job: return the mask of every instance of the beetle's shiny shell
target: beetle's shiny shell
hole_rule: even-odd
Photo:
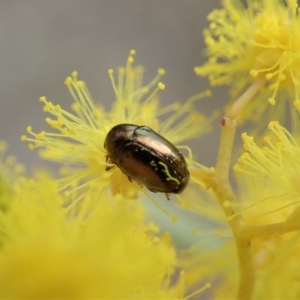
[[[110,130],[106,137],[104,145],[110,162],[115,164],[127,175],[146,187],[151,191],[167,193],[180,193],[184,190],[188,183],[189,177],[189,173],[186,162],[183,156],[175,146],[166,139],[146,126],[139,126],[132,124],[119,124]]]

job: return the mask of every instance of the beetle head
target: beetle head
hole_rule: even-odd
[[[107,135],[104,143],[104,147],[107,151],[109,157],[114,161],[116,161],[124,146],[131,142],[132,140],[132,136],[134,132],[138,126],[131,124],[120,124],[115,126],[109,131]]]

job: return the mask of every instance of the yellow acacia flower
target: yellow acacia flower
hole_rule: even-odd
[[[200,240],[195,246],[184,253],[184,258],[180,261],[181,265],[186,271],[185,281],[188,286],[196,286],[205,278],[212,286],[203,299],[236,299],[239,276],[239,269],[238,256],[234,239],[229,226],[228,221],[222,212],[213,194],[202,195],[198,193],[192,199],[190,205],[194,212],[206,220],[206,224],[199,221],[199,226],[194,229],[195,239]],[[299,234],[287,233],[281,235],[276,233],[271,235],[253,237],[247,246],[252,254],[255,273],[255,286],[253,299],[296,299],[299,292],[299,278],[300,264],[298,252],[300,244]],[[272,190],[265,185],[252,185],[252,181],[238,181],[239,189],[243,191],[239,196],[239,203],[234,205],[235,210],[245,218],[243,226],[250,225],[255,226],[276,223],[282,221],[284,214],[275,212],[268,214],[268,209],[277,207],[270,202],[264,207],[259,201],[260,197],[267,194],[271,195]],[[248,209],[249,203],[257,205]],[[295,220],[299,225],[299,214]],[[287,218],[287,210],[284,217]]]
[[[186,284],[193,287],[198,286],[204,279],[211,284],[211,287],[203,299],[214,299],[218,300],[229,299],[236,299],[238,291],[239,281],[240,276],[239,261],[235,240],[229,223],[230,219],[226,217],[214,193],[210,190],[206,191],[189,191],[185,198],[189,199],[188,204],[189,209],[195,213],[198,221],[193,227],[192,232],[194,235],[194,245],[189,249],[185,251],[182,260],[179,261],[181,267],[186,270]]]
[[[236,172],[237,196],[238,201],[234,203],[226,203],[232,206],[236,214],[226,218],[222,211],[213,193],[200,193],[188,195],[190,209],[207,221],[194,229],[195,239],[201,237],[200,242],[189,251],[181,265],[187,270],[186,280],[189,285],[198,284],[200,278],[205,278],[213,285],[208,297],[215,299],[232,299],[236,297],[239,274],[237,253],[234,239],[228,223],[234,218],[242,217],[242,235],[248,232],[247,227],[259,228],[258,236],[252,235],[249,244],[245,246],[250,250],[253,260],[253,266],[255,270],[255,280],[254,299],[296,299],[299,294],[299,288],[300,262],[298,252],[300,246],[299,233],[300,201],[299,192],[300,146],[290,133],[277,122],[271,122],[269,126],[270,134],[264,140],[266,144],[262,148],[254,142],[253,137],[243,134],[245,152],[234,167]],[[271,225],[275,229],[269,231]],[[283,226],[278,226],[281,222]]]
[[[156,77],[147,85],[143,85],[143,68],[139,66],[133,66],[135,50],[131,50],[125,67],[119,68],[116,81],[112,69],[108,71],[115,94],[116,99],[110,111],[106,112],[101,105],[94,103],[84,82],[77,79],[77,72],[73,72],[71,76],[67,78],[65,82],[73,98],[72,113],[49,101],[44,96],[39,99],[44,103],[44,111],[52,114],[54,118],[46,118],[46,121],[56,132],[46,132],[34,133],[30,125],[27,130],[31,137],[23,135],[20,139],[28,141],[30,149],[41,148],[40,155],[44,158],[62,164],[60,187],[68,194],[80,190],[82,197],[89,189],[94,188],[100,193],[111,184],[113,194],[120,194],[128,198],[135,198],[137,193],[142,188],[135,182],[130,182],[127,178],[118,168],[114,168],[112,172],[105,172],[106,158],[106,152],[103,146],[105,138],[109,130],[117,124],[126,123],[149,126],[172,142],[180,149],[187,149],[181,142],[196,137],[207,131],[210,120],[194,110],[193,102],[206,96],[210,96],[208,91],[190,98],[186,103],[177,102],[160,108],[157,92],[166,88],[160,80],[165,73],[164,69],[159,69]],[[189,164],[195,163],[190,158],[186,159]]]
[[[186,270],[185,280],[187,285],[192,286],[198,286],[204,279],[212,285],[204,299],[234,299],[237,293],[238,271],[238,259],[233,237],[227,220],[215,196],[212,191],[198,191],[189,190],[186,197],[188,202],[189,209],[196,214],[198,221],[191,230],[194,235],[194,245],[189,249],[184,251],[183,259],[179,261],[182,268]]]
[[[256,299],[298,299],[300,294],[299,275],[300,277],[300,265],[299,254],[300,246],[299,233],[291,239],[280,244],[277,243],[272,245],[269,244],[267,250],[272,250],[272,255],[266,256],[267,255],[262,256],[260,260],[264,262],[265,267],[262,266],[257,270],[258,274],[258,278],[253,298]]]
[[[264,138],[265,145],[261,146],[254,142],[254,138],[244,133],[242,136],[245,152],[234,167],[237,173],[237,181],[239,189],[239,203],[235,204],[237,215],[242,215],[245,228],[244,234],[251,234],[251,251],[253,255],[253,261],[256,272],[256,286],[254,294],[256,298],[273,299],[296,299],[299,295],[299,288],[300,262],[298,252],[300,246],[299,233],[300,201],[299,184],[300,156],[300,146],[296,139],[283,127],[276,120],[269,124],[270,134]]]
[[[237,255],[234,243],[232,239],[225,239],[221,237],[217,238],[210,237],[208,240],[204,238],[203,242],[189,250],[185,254],[185,258],[183,261],[182,266],[187,270],[185,278],[186,280],[186,284],[192,286],[196,286],[203,281],[203,278],[210,283],[212,287],[207,292],[208,294],[202,299],[235,299],[237,293],[238,279],[239,274],[238,271]]]
[[[96,208],[91,210],[88,204],[94,196],[88,194],[80,209],[75,211],[69,208],[62,208],[63,198],[58,192],[57,184],[45,174],[38,174],[37,182],[23,186],[22,193],[19,193],[12,203],[9,213],[4,214],[0,210],[0,232],[4,232],[6,238],[0,252],[0,299],[176,299],[182,299],[184,294],[184,278],[178,279],[172,278],[176,269],[176,260],[175,251],[169,235],[159,233],[159,228],[153,223],[145,224],[144,219],[144,210],[134,202],[121,201],[120,197],[109,198],[103,197]]]
[[[290,133],[275,120],[268,125],[272,135],[264,137],[265,146],[261,147],[254,142],[253,137],[249,136],[245,133],[242,136],[244,143],[244,148],[246,151],[240,158],[238,162],[234,167],[238,174],[239,185],[243,187],[246,197],[252,194],[252,199],[248,199],[248,204],[252,206],[260,215],[265,209],[265,213],[275,211],[272,218],[275,223],[285,219],[300,203],[299,183],[300,175],[300,146]],[[240,174],[246,174],[246,179],[244,175],[242,180]]]
[[[15,157],[11,155],[7,155],[7,151],[8,147],[7,143],[3,141],[0,141],[0,178],[7,181],[5,182],[11,186],[15,184],[18,179],[20,175],[24,174],[25,170],[25,168],[23,164],[19,163]]]
[[[25,169],[23,165],[18,162],[15,157],[11,155],[7,155],[6,153],[8,146],[4,141],[0,141],[0,210],[5,211],[7,210],[9,203],[11,194],[18,188],[18,185],[22,177],[21,177],[24,173]]]
[[[230,85],[234,99],[247,87],[256,82],[260,81],[266,85],[243,113],[244,117],[261,120],[261,113],[265,111],[269,103],[274,106],[268,109],[274,119],[284,116],[286,102],[297,109],[291,109],[293,117],[298,116],[297,111],[300,107],[300,84],[299,80],[300,54],[300,21],[297,11],[298,4],[296,0],[285,1],[281,0],[255,0],[247,1],[247,6],[240,0],[223,0],[223,9],[215,9],[207,16],[210,23],[209,27],[204,32],[208,61],[202,66],[194,68],[197,74],[203,76],[208,76],[212,85]]]
[[[199,228],[195,228],[195,239],[199,236],[203,238],[184,262],[184,268],[188,270],[186,279],[189,284],[197,284],[197,278],[206,278],[214,287],[208,292],[215,299],[230,299],[235,297],[238,277],[239,278],[237,254],[233,237],[228,223],[234,218],[241,217],[243,234],[249,234],[249,228],[253,228],[256,234],[252,234],[248,247],[253,258],[253,264],[255,271],[256,288],[254,293],[258,295],[260,299],[284,299],[284,290],[288,288],[288,282],[292,283],[288,295],[295,295],[299,294],[298,281],[300,263],[296,249],[300,246],[299,236],[300,198],[299,188],[300,166],[300,145],[294,137],[276,121],[269,123],[269,135],[264,138],[264,145],[260,146],[254,142],[253,137],[246,134],[242,135],[245,151],[234,167],[236,172],[237,202],[225,204],[232,207],[236,214],[226,218],[213,194],[207,194],[188,195],[189,207],[203,219],[207,220],[210,225],[205,227],[199,222]],[[270,276],[275,269],[277,273],[274,277]],[[280,282],[280,278],[285,278],[285,282]],[[276,289],[272,289],[272,284],[276,286]],[[221,257],[217,253],[222,253]],[[265,284],[268,288],[264,289]]]

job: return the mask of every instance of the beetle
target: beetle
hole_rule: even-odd
[[[140,126],[132,124],[120,124],[113,127],[108,133],[105,139],[104,146],[107,152],[106,165],[106,172],[116,165],[123,173],[127,175],[130,181],[133,179],[153,192],[164,192],[169,200],[169,193],[179,194],[186,188],[190,176],[184,156],[181,153],[171,142],[147,126]]]

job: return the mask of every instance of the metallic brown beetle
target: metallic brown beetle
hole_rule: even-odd
[[[178,149],[170,142],[147,126],[139,126],[132,124],[119,124],[111,129],[107,135],[104,143],[104,147],[107,151],[107,162],[116,165],[131,179],[135,180],[153,192],[161,192],[166,193],[168,199],[168,193],[180,194],[186,187],[189,180],[189,173],[185,159]],[[113,166],[106,166],[106,170],[110,170]]]

